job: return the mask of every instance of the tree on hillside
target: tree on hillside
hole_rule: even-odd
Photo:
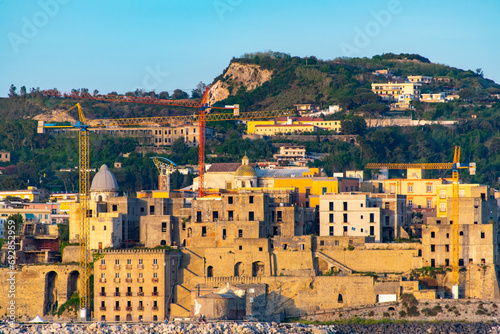
[[[159,93],[159,98],[162,99],[168,99],[169,97],[169,93],[167,91],[163,91]]]
[[[20,89],[20,96],[24,98],[25,96],[26,98],[27,92],[26,87],[24,86],[23,85]]]
[[[172,99],[188,99],[189,97],[189,95],[185,92],[180,89],[176,89],[172,95]]]
[[[12,83],[9,89],[9,98],[14,98],[18,96],[16,92],[17,88]]]
[[[200,99],[202,98],[206,88],[206,84],[200,81],[195,89],[192,90],[191,98],[194,99]]]
[[[347,135],[351,135],[353,134],[358,135],[362,135],[366,132],[367,126],[366,122],[363,117],[357,116],[353,116],[349,119],[346,119],[341,121],[341,128],[343,133]]]

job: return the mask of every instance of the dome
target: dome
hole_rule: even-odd
[[[255,169],[249,165],[242,165],[236,170],[235,175],[237,177],[257,177],[257,175]]]
[[[118,191],[118,184],[115,177],[108,168],[106,164],[101,166],[98,172],[94,177],[91,186],[90,191],[111,191],[113,192]]]

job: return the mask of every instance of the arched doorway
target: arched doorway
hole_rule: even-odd
[[[187,236],[188,238],[191,237],[192,233],[192,229],[190,228],[188,228],[187,231]]]
[[[234,275],[235,277],[239,277],[239,276],[243,275],[244,269],[243,271],[243,266],[242,262],[239,262],[234,265]]]
[[[132,321],[132,315],[131,314],[127,314],[126,317],[126,321]]]
[[[252,275],[253,277],[257,277],[264,276],[264,271],[265,267],[263,262],[257,261],[252,264]]]
[[[56,288],[57,284],[57,274],[55,271],[51,271],[46,274],[45,279],[44,299],[44,303],[43,314],[46,315],[53,311],[53,310],[57,310],[57,292]]]
[[[165,246],[166,244],[166,240],[161,240],[160,243],[161,246]]]
[[[68,276],[67,289],[67,299],[69,299],[72,297],[73,293],[77,292],[78,288],[78,286],[79,272],[75,270],[75,271],[70,272]]]
[[[213,277],[213,268],[212,266],[208,266],[207,269],[207,277]]]

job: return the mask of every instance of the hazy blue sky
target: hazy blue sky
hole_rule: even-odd
[[[467,1],[463,0],[358,0],[354,1],[324,0],[301,1],[293,0],[171,0],[143,1],[49,0],[31,1],[0,0],[0,96],[7,96],[9,85],[59,89],[66,92],[73,88],[97,89],[102,93],[113,91],[121,93],[140,87],[147,90],[170,91],[180,88],[189,92],[201,81],[209,83],[226,68],[231,58],[249,52],[271,50],[284,52],[299,56],[313,55],[321,59],[332,59],[342,56],[361,57],[390,52],[397,53],[419,53],[432,61],[464,69],[482,68],[485,76],[500,83],[500,0]]]

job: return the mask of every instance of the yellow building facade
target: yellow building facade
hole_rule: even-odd
[[[327,121],[322,118],[306,117],[279,117],[274,120],[258,121],[247,121],[247,134],[273,135],[281,133],[301,132],[310,131],[324,130],[340,132],[341,128],[341,120],[329,120]]]

